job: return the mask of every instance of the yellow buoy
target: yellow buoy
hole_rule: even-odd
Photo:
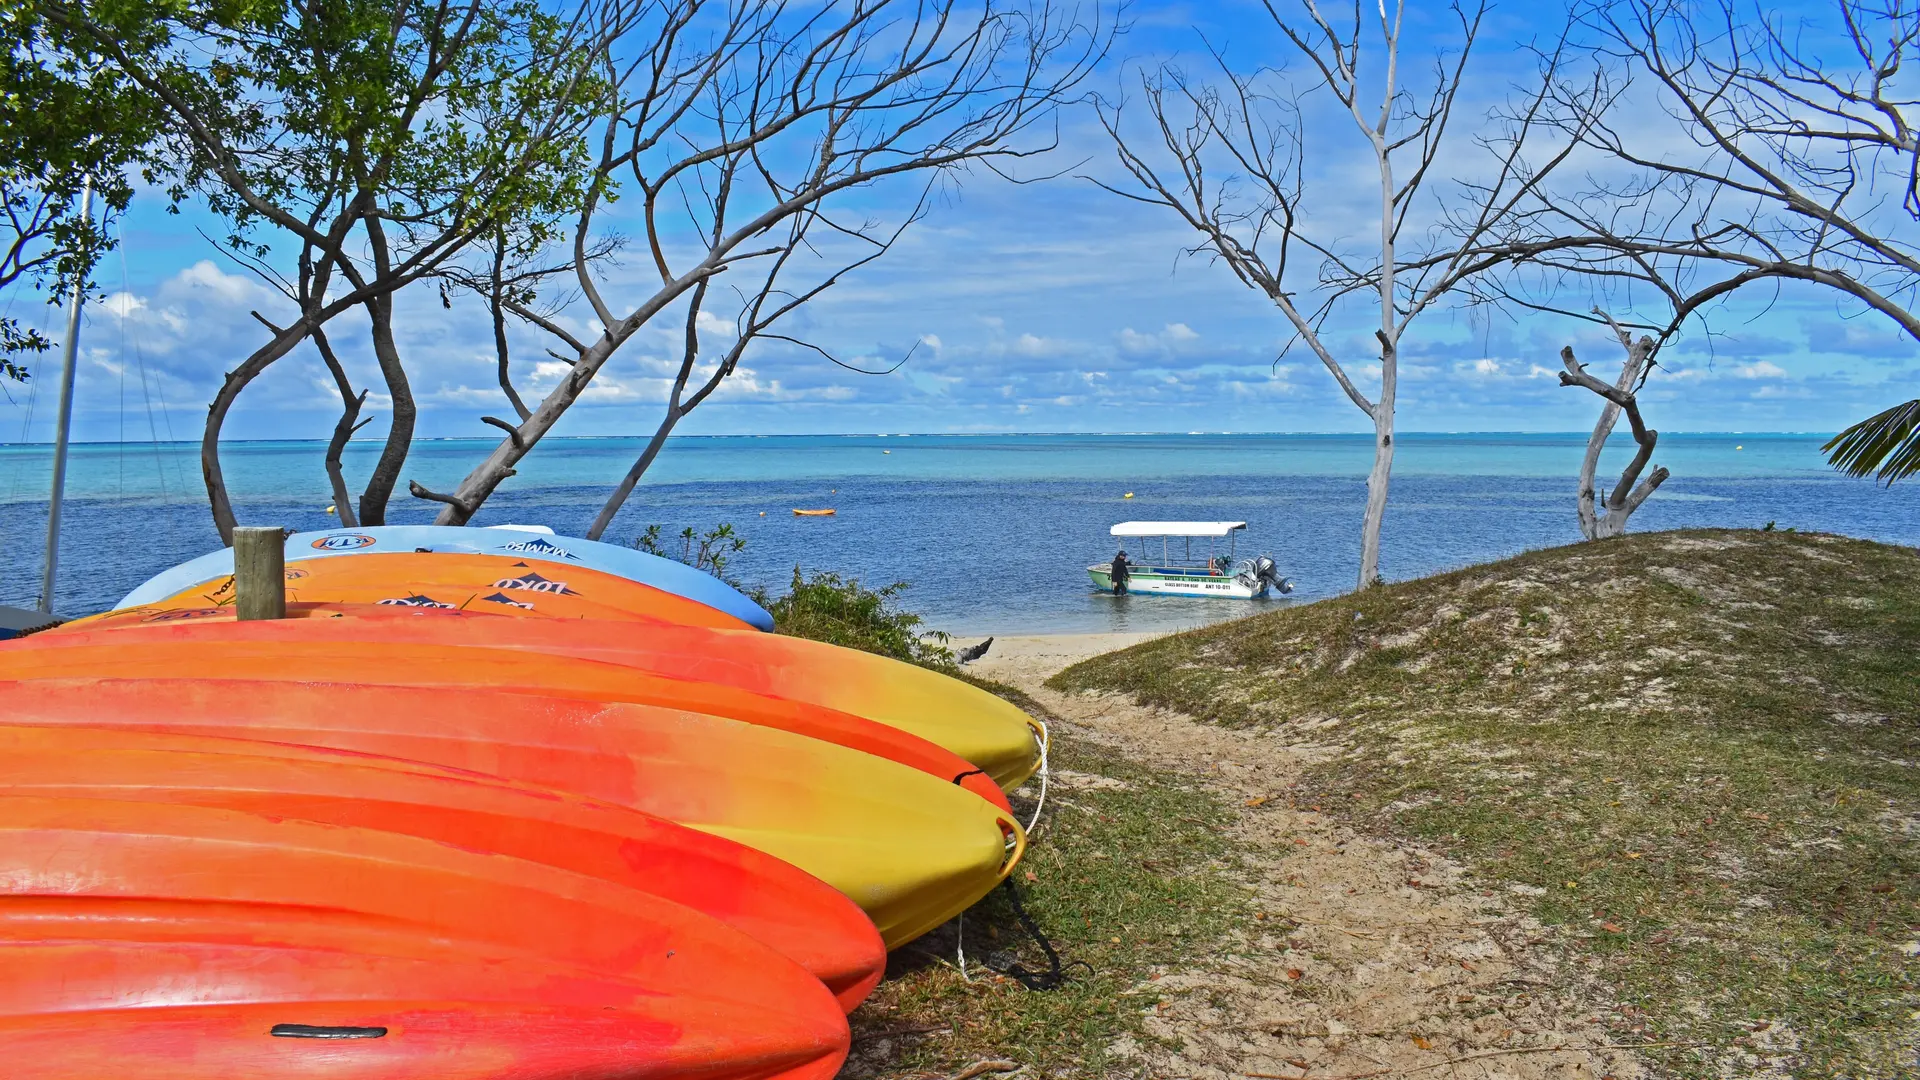
[[[762,517],[766,516],[766,512],[759,512],[759,516],[763,516]]]
[[[1738,451],[1744,449],[1743,445],[1736,445],[1736,450]]]
[[[336,507],[331,504],[326,507],[325,511],[328,515],[332,515],[336,514]]]
[[[1123,498],[1130,499],[1134,497],[1134,493],[1128,492],[1124,494]]]

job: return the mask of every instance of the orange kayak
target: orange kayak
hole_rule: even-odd
[[[1042,726],[1017,707],[967,683],[915,665],[815,641],[762,632],[649,624],[615,627],[578,621],[497,618],[461,612],[433,612],[344,604],[290,605],[288,621],[236,623],[229,608],[120,611],[39,635],[35,640],[49,641],[61,635],[108,629],[144,629],[192,623],[200,628],[168,630],[162,637],[211,641],[347,640],[417,644],[488,646],[618,664],[666,678],[728,686],[752,694],[849,713],[923,738],[964,758],[1009,791],[1027,779],[1037,766]],[[325,623],[325,630],[299,625],[310,620]]]
[[[702,603],[619,576],[582,567],[498,555],[402,552],[314,558],[285,564],[287,600],[369,603],[388,607],[478,611],[505,615],[619,621],[653,619],[685,625],[754,629],[748,624]],[[142,608],[150,610],[231,606],[235,595],[231,573],[189,588]]]
[[[372,829],[326,826],[223,809],[147,802],[0,795],[0,1039],[9,1075],[80,1080],[120,1075],[177,1080],[249,1076],[461,1080],[574,1080],[581,1077],[705,1077],[827,1080],[845,1057],[849,1032],[835,999],[804,969],[736,930],[658,897],[543,865]]]
[[[62,725],[234,737],[379,755],[491,776],[629,807],[742,844],[792,864],[844,893],[866,912],[890,949],[940,924],[985,895],[1010,873],[1023,851],[1024,837],[1012,816],[953,784],[880,758],[788,732],[699,713],[508,693],[271,680],[50,678],[0,683],[9,724]],[[24,650],[0,649],[0,656],[18,659]]]
[[[848,713],[722,684],[670,677],[620,663],[506,649],[361,639],[340,621],[304,619],[263,622],[165,625],[143,632],[137,642],[123,632],[42,634],[0,647],[0,679],[69,677],[271,679],[440,688],[447,693],[440,703],[498,692],[521,692],[605,702],[624,702],[695,711],[788,731],[893,760],[969,789],[1004,811],[1009,804],[995,781],[966,759],[910,733]]]
[[[850,1012],[879,981],[886,951],[872,924],[852,902],[817,879],[761,852],[636,811],[547,790],[395,759],[244,740],[81,727],[0,726],[0,789],[14,795],[169,803],[242,811],[275,820],[297,820],[418,836],[463,850],[490,852],[562,869],[659,896],[724,922],[800,963],[827,985]]]

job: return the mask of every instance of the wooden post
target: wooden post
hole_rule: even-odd
[[[286,614],[284,563],[285,532],[279,527],[237,527],[234,531],[234,553],[236,600],[236,618],[241,620],[283,619]]]

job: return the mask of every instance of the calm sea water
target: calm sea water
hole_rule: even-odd
[[[743,580],[780,587],[794,568],[847,572],[871,584],[909,581],[906,603],[935,627],[956,632],[1165,630],[1343,592],[1353,585],[1370,441],[1363,435],[1063,435],[1059,436],[713,437],[674,440],[605,538],[626,543],[653,522],[670,532],[731,522],[749,544],[733,566]],[[1578,539],[1572,499],[1583,435],[1402,435],[1383,541],[1383,574],[1400,580]],[[1920,482],[1885,488],[1838,476],[1823,464],[1816,435],[1662,435],[1658,460],[1675,474],[1632,521],[1637,531],[1688,526],[1795,527],[1920,545]],[[104,609],[147,576],[217,546],[199,478],[197,445],[79,445],[71,458],[56,609],[75,614]],[[1083,567],[1114,554],[1107,528],[1127,519],[1248,521],[1239,553],[1270,552],[1298,586],[1290,600],[1247,602],[1105,596],[1092,592]],[[526,522],[580,534],[641,445],[636,439],[546,441],[487,507],[479,523]],[[234,443],[222,457],[242,522],[314,529],[332,524],[318,442]],[[0,446],[0,603],[30,607],[39,591],[50,455],[45,446]],[[445,491],[493,446],[491,441],[424,441],[414,449],[404,476]],[[402,494],[395,500],[394,523],[427,522],[435,510]],[[371,445],[349,460],[349,476],[363,476],[374,458]],[[791,508],[830,506],[833,518],[795,518]],[[1616,475],[1629,450],[1616,444],[1605,463]]]

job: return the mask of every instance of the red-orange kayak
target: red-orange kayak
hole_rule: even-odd
[[[1037,766],[1040,724],[1010,703],[955,678],[884,657],[785,635],[714,628],[644,624],[613,626],[585,621],[499,618],[465,612],[402,610],[365,605],[302,603],[290,607],[291,621],[235,623],[230,608],[119,611],[49,632],[45,637],[109,629],[144,630],[192,622],[203,629],[166,631],[162,636],[191,636],[199,640],[312,640],[321,632],[286,622],[324,621],[328,639],[499,647],[621,664],[668,678],[706,682],[848,713],[917,735],[966,759],[1009,791],[1026,780]]]
[[[384,757],[237,739],[67,726],[0,726],[0,789],[14,795],[171,803],[243,811],[263,817],[387,831],[431,840],[463,850],[491,852],[567,870],[662,897],[729,924],[809,968],[851,1011],[877,983],[885,966],[885,948],[871,922],[850,900],[817,879],[754,849],[621,806],[478,775]]]
[[[670,677],[620,663],[516,650],[361,639],[341,620],[302,619],[255,623],[162,625],[134,637],[123,631],[34,635],[0,647],[0,678],[64,677],[273,679],[441,688],[452,702],[497,692],[521,692],[605,702],[624,702],[695,711],[785,730],[893,760],[962,786],[1004,810],[1009,806],[1001,788],[973,763],[918,736],[848,713],[722,684]]]
[[[0,1039],[8,1075],[40,1079],[272,1077],[576,1080],[581,1077],[707,1077],[827,1080],[843,1060],[849,1036],[838,1003],[810,973],[737,930],[658,897],[551,867],[378,830],[320,825],[196,805],[0,795]]]
[[[891,948],[953,917],[1006,878],[1022,853],[1023,836],[1011,815],[950,783],[884,759],[788,732],[693,712],[506,693],[267,680],[113,679],[77,678],[0,682],[0,701],[13,725],[63,725],[235,737],[388,756],[493,776],[626,806],[740,843],[792,864],[844,893],[867,913]]]
[[[612,574],[576,566],[504,556],[440,552],[400,552],[302,560],[285,565],[288,601],[330,601],[451,610],[470,610],[506,615],[616,621],[652,619],[687,625],[753,629],[748,623],[691,599]],[[227,574],[143,607],[142,611],[230,606],[234,599],[233,576]]]

